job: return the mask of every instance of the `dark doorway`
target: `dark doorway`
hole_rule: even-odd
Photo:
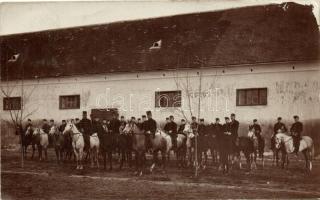
[[[109,108],[107,109],[92,109],[91,112],[91,119],[93,119],[97,117],[101,120],[105,119],[107,120],[111,120],[114,113],[118,116],[119,116],[118,109],[116,108]]]

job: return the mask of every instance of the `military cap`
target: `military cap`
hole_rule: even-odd
[[[234,112],[233,114],[232,112],[231,116],[235,116]]]
[[[282,120],[282,118],[280,117],[278,117],[277,120]]]
[[[229,117],[225,117],[225,120],[229,119]]]
[[[253,122],[257,122],[257,119],[253,119]]]
[[[152,114],[151,111],[146,111],[147,116],[148,115],[151,115]]]
[[[201,117],[200,121],[204,122],[204,119],[202,118]]]
[[[294,118],[295,119],[299,118],[300,117],[296,115],[292,117]]]
[[[217,121],[221,119],[217,118],[215,120]]]

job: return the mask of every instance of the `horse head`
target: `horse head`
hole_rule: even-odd
[[[284,142],[284,138],[285,134],[281,133],[277,133],[279,134],[276,134],[275,139],[275,147],[278,149],[280,149],[282,145]]]
[[[187,136],[189,138],[193,138],[195,136],[191,127],[191,124],[187,123],[186,123],[183,131]]]
[[[32,130],[31,126],[29,126],[26,131],[25,134],[26,136],[31,135],[33,134],[33,130]]]
[[[53,135],[59,133],[57,127],[56,126],[52,126],[49,131],[49,135]]]
[[[130,123],[127,123],[122,131],[124,134],[128,134],[132,132],[133,127],[134,126],[130,125]]]
[[[76,127],[72,121],[68,121],[63,132],[63,134],[70,133],[80,133],[77,129]]]

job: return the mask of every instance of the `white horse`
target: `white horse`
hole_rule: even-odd
[[[183,131],[187,136],[186,146],[187,146],[188,163],[188,167],[189,166],[194,162],[194,155],[195,145],[194,147],[195,133],[194,135],[193,131],[191,127],[191,124],[187,123],[186,122],[185,127]]]
[[[41,162],[42,158],[42,150],[44,150],[45,154],[45,160],[47,160],[47,149],[49,144],[48,135],[49,134],[47,134],[40,128],[35,128],[33,134],[34,137],[39,137],[39,143],[38,147],[39,155],[39,159]]]
[[[98,169],[99,167],[99,155],[100,143],[99,138],[97,133],[95,133],[90,136],[90,149],[91,161],[91,165],[92,169],[94,166],[94,162],[96,162],[97,166]]]
[[[288,155],[289,153],[293,153],[294,151],[294,144],[292,136],[288,136],[288,135],[282,133],[278,133],[275,137],[275,145],[277,149],[284,148],[284,152],[287,154],[283,156],[283,160],[282,167],[284,167],[285,160],[287,162],[287,166],[289,164]],[[305,158],[306,165],[305,165],[307,170],[311,171],[312,169],[312,160],[314,153],[314,144],[312,139],[308,136],[302,136],[300,142],[299,148],[299,152],[302,152]]]
[[[65,128],[63,132],[63,134],[65,134],[69,132],[72,138],[72,145],[76,159],[77,165],[76,169],[83,169],[82,160],[83,159],[84,139],[82,134],[71,121],[68,121]]]

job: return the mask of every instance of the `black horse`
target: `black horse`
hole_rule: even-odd
[[[131,168],[132,162],[132,135],[130,134],[125,133],[122,131],[120,131],[120,133],[117,137],[117,146],[120,153],[121,158],[120,161],[119,169],[121,170],[125,161],[127,161],[129,167]]]

